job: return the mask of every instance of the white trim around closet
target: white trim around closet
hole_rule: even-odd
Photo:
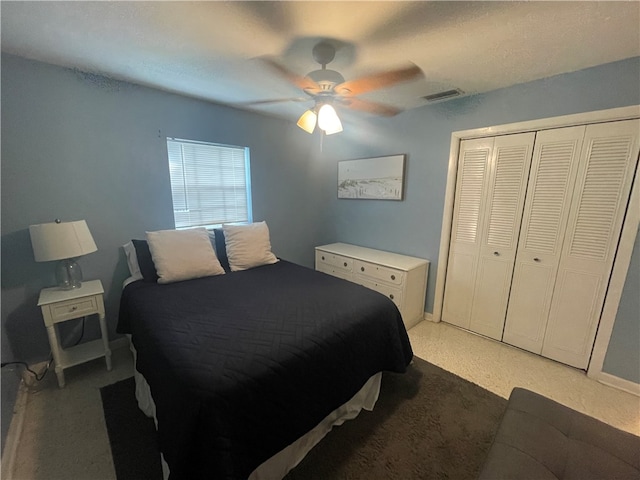
[[[615,260],[595,342],[587,373],[590,377],[607,384],[612,385],[640,396],[640,384],[623,381],[627,383],[620,384],[619,379],[602,371],[603,366],[628,271],[633,249],[635,243],[640,222],[640,163],[636,167],[635,179],[632,189],[627,212]]]
[[[489,127],[452,132],[449,162],[443,216],[432,321],[437,322],[441,321],[444,296],[444,291],[453,216],[458,159],[460,142],[469,139],[534,131],[597,123],[635,119],[640,118],[640,105],[630,106],[515,123]],[[602,365],[615,320],[620,296],[610,298],[608,294],[596,338],[594,350],[589,369],[589,376],[596,378],[602,373]],[[638,224],[632,219],[630,223],[625,220],[623,232],[613,269],[611,280],[611,285],[621,290],[625,282],[630,256],[634,245]],[[639,178],[636,172],[631,201],[638,201]],[[633,235],[627,231],[632,230]],[[623,269],[622,264],[626,264]]]

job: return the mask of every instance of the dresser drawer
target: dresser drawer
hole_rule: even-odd
[[[51,318],[54,323],[70,319],[78,318],[87,315],[98,313],[98,306],[95,296],[94,296],[60,302],[49,305],[49,307]]]
[[[383,282],[394,285],[402,285],[404,281],[405,272],[395,269],[357,260],[354,260],[354,271],[356,274],[366,276],[373,280]]]
[[[346,280],[350,281],[354,281],[352,273],[343,269],[335,268],[325,263],[316,263],[316,270],[320,272],[324,273]]]
[[[325,252],[321,251],[316,251],[316,269],[319,270],[318,265],[324,264],[335,269],[337,269],[349,272],[353,271],[353,259],[343,256],[335,254]]]
[[[388,297],[395,303],[399,310],[402,310],[402,290],[388,285],[366,280],[361,277],[357,279],[356,278],[355,282],[360,284],[365,287],[369,288],[382,294]]]

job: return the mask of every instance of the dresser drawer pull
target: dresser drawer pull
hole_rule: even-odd
[[[361,271],[364,272],[365,270],[365,268],[363,267],[361,267]]]
[[[394,299],[394,295],[392,293],[391,295],[390,293],[389,298],[393,300]]]
[[[345,262],[343,264],[346,268],[348,264],[349,263]]]
[[[72,306],[70,310],[70,311],[74,312],[73,311],[77,310],[78,307],[76,306]]]
[[[395,280],[396,279],[395,275],[391,275],[391,280]]]
[[[325,258],[325,257],[323,256],[321,257],[324,262]]]

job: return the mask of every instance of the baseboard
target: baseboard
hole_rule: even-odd
[[[19,385],[10,425],[6,436],[4,449],[2,454],[1,465],[1,477],[6,480],[11,480],[13,476],[14,466],[18,448],[23,429],[26,410],[27,396],[27,386],[21,381]]]
[[[596,375],[593,378],[601,383],[627,392],[640,397],[640,384],[624,379],[615,376],[604,372],[601,372]]]

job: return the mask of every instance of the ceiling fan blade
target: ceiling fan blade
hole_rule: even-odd
[[[262,57],[262,61],[283,77],[288,81],[304,91],[312,94],[320,92],[322,89],[316,82],[309,78],[292,72],[274,59],[267,57]]]
[[[423,75],[422,71],[415,63],[410,66],[400,69],[383,72],[344,82],[334,88],[335,92],[341,95],[348,96],[353,96],[384,88],[395,84],[411,80]]]
[[[284,98],[264,100],[253,101],[247,102],[235,103],[232,105],[239,106],[252,106],[265,105],[286,102],[301,102],[310,101],[313,99],[309,98],[299,97],[293,98]]]
[[[383,116],[394,116],[403,111],[402,109],[395,107],[379,103],[352,97],[344,97],[339,99],[340,104],[349,108]]]

